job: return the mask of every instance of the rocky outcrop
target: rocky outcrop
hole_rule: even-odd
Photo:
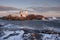
[[[36,16],[33,14],[28,15],[26,16],[26,20],[31,20],[36,19]]]
[[[42,15],[38,15],[31,14],[29,15],[25,16],[27,17],[20,16],[22,17],[14,16],[10,15],[2,17],[1,19],[12,20],[43,20],[44,17],[44,19],[46,18]]]
[[[19,17],[18,16],[14,16],[8,15],[9,16],[5,16],[0,19],[12,20],[19,20]]]
[[[46,18],[42,15],[36,15],[36,19],[39,20],[43,20],[41,19]]]

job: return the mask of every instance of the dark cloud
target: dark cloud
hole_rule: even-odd
[[[13,10],[18,10],[18,8],[12,7],[4,6],[0,6],[0,11],[4,11]]]
[[[60,7],[30,7],[27,9],[32,9],[37,12],[42,12],[53,11],[60,11]]]

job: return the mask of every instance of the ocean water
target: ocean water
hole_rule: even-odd
[[[4,20],[0,19],[0,40],[60,40],[60,20],[32,20],[20,21],[16,21],[8,20]]]

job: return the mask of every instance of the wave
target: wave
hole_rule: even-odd
[[[45,21],[39,20],[41,21],[35,20],[37,21],[33,20],[35,21],[28,20],[30,21],[4,21],[0,22],[0,24],[1,22],[3,26],[0,27],[0,40],[60,40],[60,30],[59,32],[60,29],[58,24],[60,24],[60,22],[58,20],[56,23],[56,20],[52,21]],[[15,22],[16,24],[14,24]],[[8,22],[9,22],[9,23],[8,24]],[[17,23],[18,23],[19,24],[17,24]]]

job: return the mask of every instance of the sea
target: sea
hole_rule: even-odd
[[[13,20],[4,20],[0,19],[0,40],[60,40],[60,19],[52,20],[27,20],[23,21]]]

